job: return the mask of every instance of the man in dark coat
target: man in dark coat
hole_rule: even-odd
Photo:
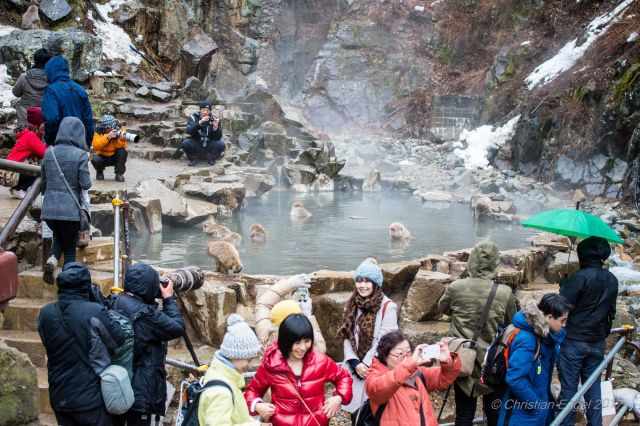
[[[616,313],[616,304],[618,289],[618,282],[615,276],[602,266],[611,252],[608,241],[598,237],[589,237],[579,243],[577,250],[580,266],[580,270],[560,283],[560,292],[574,307],[568,318],[566,329],[567,335],[560,351],[558,366],[561,385],[560,402],[564,405],[576,394],[580,380],[584,383],[604,358],[605,341],[610,332]],[[588,425],[595,426],[602,425],[601,389],[598,381],[584,394]],[[575,425],[575,411],[563,421],[562,425]]]
[[[74,262],[66,265],[57,278],[58,289],[58,302],[48,304],[42,308],[38,318],[38,331],[46,350],[50,401],[59,425],[65,426],[88,425],[108,426],[112,424],[112,418],[105,409],[101,391],[99,374],[111,363],[109,352],[123,342],[122,331],[109,318],[103,305],[91,301],[92,284],[89,270],[82,264]]]
[[[136,400],[130,411],[125,415],[117,417],[113,422],[117,425],[151,425],[152,415],[161,416],[165,414],[166,392],[166,379],[165,362],[168,341],[183,336],[186,329],[173,292],[173,285],[170,281],[166,286],[161,286],[158,273],[148,265],[139,262],[128,269],[125,276],[124,292],[115,300],[113,308],[131,319],[134,324],[134,342],[133,377],[132,384]],[[162,310],[158,309],[155,298],[162,298]]]
[[[92,108],[87,94],[83,87],[71,80],[68,61],[62,56],[58,55],[51,58],[45,66],[45,70],[49,84],[44,92],[41,108],[46,121],[45,128],[45,142],[49,145],[54,145],[59,125],[63,118],[70,116],[79,118],[85,126],[85,137],[86,149],[91,146],[94,130],[94,124]]]
[[[189,161],[190,166],[195,166],[198,160],[207,160],[209,165],[213,165],[223,154],[225,149],[225,145],[222,139],[222,128],[220,118],[211,114],[211,103],[203,100],[200,104],[200,111],[191,115],[188,120],[187,127],[187,132],[191,137],[182,141],[181,148],[185,153]]]

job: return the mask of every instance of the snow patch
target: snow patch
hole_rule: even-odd
[[[636,41],[640,36],[638,32],[634,32],[630,34],[626,41],[628,43],[630,43]]]
[[[113,23],[113,19],[110,17],[110,13],[114,11],[123,4],[127,4],[131,0],[112,0],[105,4],[94,3],[107,22],[103,22],[93,17],[93,11],[90,11],[88,16],[92,21],[95,27],[97,35],[103,42],[103,55],[109,60],[122,60],[129,64],[136,65],[140,64],[142,59],[139,54],[132,51],[129,46],[132,45],[131,37],[120,27]]]
[[[616,22],[620,14],[624,12],[635,0],[624,0],[615,9],[608,13],[597,17],[589,23],[584,36],[584,41],[581,45],[577,45],[578,37],[564,45],[556,55],[537,67],[525,80],[530,91],[541,83],[543,85],[553,80],[559,75],[573,67],[595,41],[608,30],[611,25]]]
[[[425,11],[425,7],[424,6],[416,5],[414,8],[415,11],[419,12],[423,12]]]
[[[529,40],[523,42],[522,41],[521,46],[527,46],[531,44],[531,41]]]
[[[502,126],[497,128],[490,125],[484,125],[472,130],[464,130],[460,136],[460,141],[466,141],[466,148],[459,148],[454,150],[454,153],[463,159],[467,169],[480,168],[489,166],[489,162],[487,157],[490,147],[498,147],[502,145],[514,135],[516,126],[521,116],[517,115]]]
[[[12,92],[12,86],[8,83],[9,77],[7,71],[7,66],[1,63],[0,68],[0,108],[11,108],[11,101],[16,99]]]
[[[18,28],[6,25],[0,24],[0,37],[5,36],[16,30],[18,30]]]

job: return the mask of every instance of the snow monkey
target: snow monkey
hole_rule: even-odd
[[[290,214],[292,218],[299,219],[306,219],[311,217],[312,215],[304,206],[304,204],[300,201],[296,201],[294,202],[293,202]]]
[[[216,260],[216,271],[224,274],[237,273],[241,272],[243,268],[239,254],[234,245],[225,241],[210,241],[208,244],[208,255],[212,257]]]
[[[40,29],[41,27],[41,23],[39,15],[39,0],[31,0],[30,4],[25,13],[22,15],[21,28],[25,30]]]
[[[266,231],[264,227],[260,224],[252,224],[249,231],[250,233],[250,240],[256,243],[265,243],[266,241]]]
[[[408,240],[413,238],[411,234],[407,228],[402,223],[396,222],[391,224],[390,223],[388,230],[390,239],[395,241],[404,240]]]

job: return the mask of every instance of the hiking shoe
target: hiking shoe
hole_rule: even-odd
[[[102,171],[98,171],[96,174],[96,180],[104,180],[104,173]]]
[[[215,164],[215,160],[210,159],[209,161],[208,159],[208,165],[213,166]]]
[[[196,166],[197,162],[196,160],[189,160],[188,165],[192,167],[195,166]]]
[[[120,174],[116,174],[115,179],[115,181],[120,182],[125,182],[125,180],[124,176]]]
[[[25,191],[21,190],[18,190],[10,189],[10,196],[15,199],[20,199],[20,200],[24,199],[25,195],[26,195]]]
[[[58,263],[58,261],[55,256],[51,255],[47,260],[43,267],[43,281],[48,284],[53,285],[54,281],[55,270]]]

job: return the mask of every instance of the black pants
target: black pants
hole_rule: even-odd
[[[202,142],[200,140],[192,139],[186,139],[182,142],[181,146],[187,157],[191,161],[198,160],[215,161],[223,155],[225,148],[224,141],[221,139],[213,141],[208,141],[205,147],[202,146]]]
[[[27,191],[31,185],[35,182],[36,178],[36,177],[23,174],[20,174],[18,184],[14,187],[11,189],[16,190],[20,190]]]
[[[130,411],[124,415],[118,416],[114,416],[113,422],[114,426],[146,426],[159,425],[159,421],[160,417],[156,415],[137,412],[134,411]]]
[[[469,397],[456,383],[454,386],[456,411],[455,426],[472,426],[475,415],[477,402],[477,398]],[[483,408],[487,421],[487,426],[497,426],[499,415],[500,403],[503,392],[498,391],[483,396]]]
[[[106,411],[104,407],[101,407],[96,409],[79,412],[54,412],[59,426],[110,426],[113,424],[111,415]]]
[[[76,248],[78,237],[78,233],[80,229],[80,221],[70,221],[48,220],[46,222],[53,233],[53,238],[52,253],[59,261],[61,254],[64,254],[64,264],[75,261],[76,257]]]
[[[126,163],[128,152],[124,148],[120,148],[115,151],[114,155],[107,157],[94,154],[92,159],[92,163],[97,172],[103,172],[106,167],[115,167],[115,174],[120,175],[124,175],[126,170]]]

